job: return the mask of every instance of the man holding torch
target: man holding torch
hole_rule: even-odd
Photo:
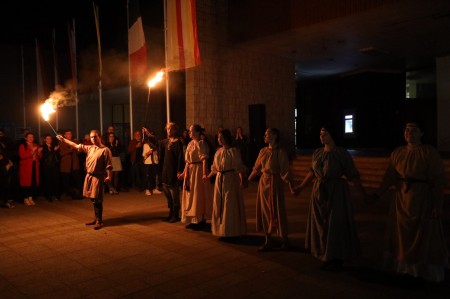
[[[90,130],[90,138],[93,144],[94,145],[89,145],[77,144],[67,139],[60,135],[55,136],[61,141],[66,143],[77,150],[86,154],[86,175],[84,183],[83,194],[85,197],[90,198],[94,208],[95,219],[91,222],[85,224],[88,225],[93,225],[95,230],[101,229],[103,225],[102,220],[103,205],[104,183],[107,183],[111,181],[112,171],[112,154],[108,147],[102,144],[100,132],[96,130]]]

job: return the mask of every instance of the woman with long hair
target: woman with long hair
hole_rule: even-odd
[[[328,126],[323,126],[320,130],[320,140],[324,147],[316,149],[313,154],[311,168],[300,185],[296,188],[296,192],[300,192],[308,183],[314,180],[311,197],[307,223],[305,247],[315,257],[323,262],[321,270],[341,271],[343,267],[343,261],[359,256],[360,250],[356,227],[353,217],[353,209],[348,181],[352,182],[359,192],[365,195],[360,179],[360,175],[349,152],[344,148],[336,145],[334,138],[338,137],[332,134],[332,129]]]
[[[40,178],[40,165],[39,161],[42,156],[42,149],[39,145],[34,142],[35,138],[33,133],[28,132],[25,136],[25,141],[19,145],[19,156],[20,160],[19,165],[19,181],[24,202],[25,205],[35,205],[34,199],[37,195],[37,191],[39,186]]]
[[[216,176],[214,192],[213,210],[211,228],[213,236],[226,237],[234,237],[246,234],[246,217],[242,190],[246,185],[246,168],[242,161],[241,155],[239,149],[232,146],[232,137],[229,130],[225,129],[218,134],[218,142],[220,145],[215,154],[211,172],[208,177]]]
[[[182,174],[177,177],[184,180],[181,204],[182,212],[181,222],[187,223],[186,229],[204,229],[206,225],[206,221],[211,219],[212,211],[212,202],[213,196],[211,183],[208,178],[208,160],[210,153],[210,149],[206,142],[199,138],[203,130],[200,125],[191,125],[189,131],[191,140],[186,148],[185,159],[185,168]]]
[[[256,230],[265,232],[265,243],[257,250],[261,252],[273,250],[272,234],[275,233],[282,238],[282,242],[281,249],[288,249],[290,246],[288,238],[288,226],[285,206],[284,187],[284,183],[288,183],[291,193],[293,193],[293,188],[287,153],[279,146],[280,142],[280,133],[278,129],[274,128],[270,128],[265,131],[264,140],[268,146],[261,149],[252,171],[248,179],[252,180],[260,176],[257,194],[256,207]]]

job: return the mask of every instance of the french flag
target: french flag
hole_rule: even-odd
[[[141,16],[140,15],[139,4],[139,0],[128,0],[128,5],[129,23],[128,34],[129,64],[130,64],[130,75],[131,79],[136,79],[145,75],[147,70],[147,45],[146,45]]]

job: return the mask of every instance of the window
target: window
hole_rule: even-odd
[[[354,109],[347,109],[343,111],[343,118],[344,138],[356,138],[357,129],[356,124],[356,110]]]
[[[353,115],[351,114],[349,114],[344,116],[345,122],[345,129],[344,133],[346,134],[350,134],[354,133],[353,128]]]

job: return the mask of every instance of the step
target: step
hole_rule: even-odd
[[[363,186],[367,188],[375,188],[379,187],[390,160],[390,157],[368,156],[354,156],[353,158],[355,165],[360,173]],[[311,166],[311,155],[303,154],[301,155],[297,155],[291,162],[290,170],[295,181],[302,181]],[[450,159],[444,159],[444,165],[448,183],[445,190],[445,194],[450,195]]]

